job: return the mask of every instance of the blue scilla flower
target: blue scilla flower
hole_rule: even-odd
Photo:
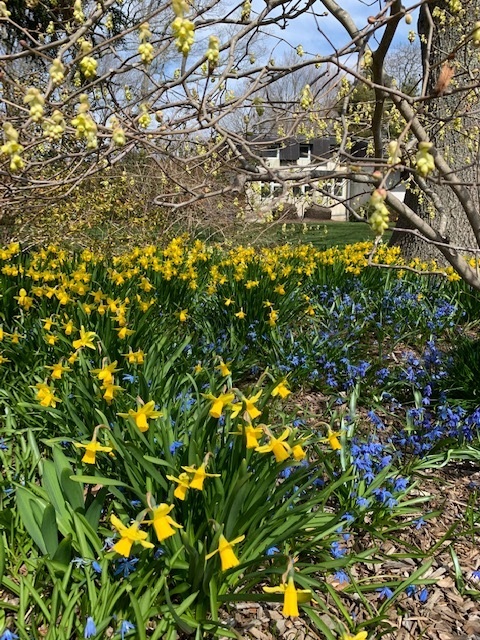
[[[5,442],[4,438],[0,438],[0,450],[2,451],[6,451],[8,450],[8,446],[5,443]]]
[[[92,637],[96,635],[97,631],[95,623],[92,617],[90,615],[87,619],[84,631],[84,638],[87,639]]]
[[[334,541],[331,545],[330,550],[332,557],[336,559],[340,558],[345,556],[347,551],[344,547],[340,546],[340,544],[338,541]]]
[[[343,570],[338,570],[334,575],[334,579],[341,584],[348,584],[350,581],[349,577],[345,571]]]
[[[379,599],[389,599],[393,596],[393,592],[389,587],[385,586],[386,587],[380,587],[376,589],[379,595]]]
[[[424,603],[428,600],[429,594],[428,590],[425,586],[418,594],[417,597],[419,602]]]
[[[184,443],[180,441],[175,441],[169,446],[169,450],[170,454],[174,455],[179,448],[183,447],[183,445]]]
[[[274,553],[279,553],[280,549],[274,546],[273,546],[269,548],[265,552],[267,556],[272,556],[276,554]]]
[[[412,597],[414,596],[416,592],[416,588],[415,585],[409,585],[405,588],[405,592],[408,597]]]
[[[127,373],[122,376],[122,379],[124,382],[135,383],[137,380],[136,376]]]
[[[0,637],[0,640],[16,640],[18,639],[18,635],[8,629],[5,629]]]
[[[120,632],[121,640],[124,640],[124,637],[129,633],[134,630],[135,630],[135,625],[127,620],[125,620],[121,622],[120,628]]]
[[[471,578],[475,580],[480,580],[480,570],[475,570],[471,572]]]
[[[75,557],[71,560],[71,564],[73,564],[77,569],[86,567],[88,565],[88,561],[80,557]]]
[[[114,571],[114,576],[120,576],[127,577],[136,570],[136,566],[139,560],[139,559],[135,557],[129,558],[123,558],[117,561]]]
[[[102,569],[98,561],[94,560],[91,565],[94,571],[99,574],[102,572]]]

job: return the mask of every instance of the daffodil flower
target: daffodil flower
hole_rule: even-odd
[[[328,426],[328,432],[327,437],[320,440],[320,442],[328,442],[333,450],[341,450],[342,446],[337,436],[341,436],[343,432],[338,432],[334,431]]]
[[[186,495],[187,491],[190,486],[190,479],[188,473],[181,473],[178,478],[170,475],[166,476],[169,480],[178,484],[178,485],[174,492],[174,497],[182,501],[186,499]]]
[[[246,439],[246,449],[256,449],[259,445],[258,440],[264,433],[262,427],[254,427],[248,424],[240,427],[238,431],[231,433],[234,435],[245,435]]]
[[[235,396],[233,393],[227,393],[225,394],[220,394],[217,398],[212,394],[203,394],[205,398],[211,401],[212,405],[209,412],[210,416],[219,419],[222,414],[224,407],[228,405],[234,400]]]
[[[85,453],[82,459],[83,463],[94,465],[96,461],[96,452],[104,452],[109,453],[113,450],[111,447],[100,445],[96,440],[95,434],[91,442],[86,443],[74,443],[74,446],[78,448],[85,448]]]
[[[116,393],[123,390],[121,386],[116,385],[112,383],[105,384],[100,387],[104,392],[103,397],[109,405],[114,399]]]
[[[207,477],[221,477],[221,474],[214,474],[206,473],[206,463],[204,462],[197,468],[189,466],[183,466],[182,469],[187,472],[194,475],[189,484],[190,488],[202,491],[204,482]]]
[[[226,363],[223,362],[223,360],[220,360],[220,364],[215,368],[221,371],[220,372],[223,377],[226,377],[231,375],[231,371]]]
[[[292,453],[293,457],[296,461],[300,461],[306,458],[306,454],[301,445],[299,444],[298,444],[292,447]]]
[[[91,349],[95,349],[95,345],[94,345],[93,341],[97,336],[95,332],[85,331],[83,324],[80,329],[80,339],[74,340],[72,344],[74,349],[77,350],[81,348],[86,347]]]
[[[108,365],[103,365],[101,369],[94,369],[90,372],[98,377],[97,378],[105,384],[113,384],[113,373],[117,372],[120,369],[116,369],[117,361],[115,361]]]
[[[61,379],[63,373],[71,370],[69,367],[65,366],[60,362],[58,363],[57,363],[52,366],[48,366],[45,368],[53,370],[52,371],[52,376],[51,374],[52,379]]]
[[[135,421],[137,427],[142,433],[147,431],[149,427],[148,420],[151,419],[155,419],[162,416],[162,412],[155,410],[155,402],[152,400],[144,404],[139,406],[136,412],[132,409],[129,410],[128,414],[123,413],[119,413],[118,415],[125,418],[132,417]]]
[[[267,429],[267,432],[270,438],[269,443],[264,445],[258,446],[255,450],[259,453],[264,453],[273,452],[274,455],[277,462],[282,462],[289,458],[292,453],[292,450],[290,446],[286,441],[290,434],[291,430],[287,427],[279,438],[275,438]]]
[[[169,505],[165,503],[161,503],[160,505],[151,507],[152,515],[152,520],[146,520],[144,523],[153,524],[158,541],[160,542],[175,534],[175,529],[172,527],[179,528],[183,528],[182,526],[175,522],[169,514],[173,509],[175,505]]]
[[[249,398],[244,398],[246,410],[249,416],[252,420],[260,416],[261,412],[255,405],[258,401],[262,393],[262,389],[256,394]]]
[[[206,561],[212,557],[218,552],[220,556],[222,571],[225,571],[240,564],[240,563],[233,550],[233,546],[245,539],[245,535],[240,536],[229,542],[221,533],[219,540],[218,548],[214,551],[206,555]]]
[[[295,586],[293,576],[289,576],[287,584],[283,583],[277,587],[263,587],[263,590],[268,593],[284,593],[284,602],[282,612],[284,616],[295,617],[299,617],[298,603],[305,603],[310,601],[312,594],[310,590],[297,590]]]
[[[137,542],[146,548],[154,548],[153,544],[145,540],[149,536],[146,532],[139,530],[140,522],[134,521],[128,528],[121,522],[119,518],[112,514],[110,518],[110,522],[117,530],[120,536],[120,540],[113,545],[112,550],[125,557],[129,557],[133,544]]]
[[[41,406],[47,407],[51,407],[55,408],[57,403],[62,401],[54,395],[55,389],[45,383],[38,383],[34,386],[37,390],[36,398]]]
[[[291,392],[287,387],[283,381],[282,381],[275,386],[271,393],[272,397],[280,396],[281,399],[285,399]]]
[[[341,638],[341,640],[367,640],[368,635],[368,631],[362,631],[354,635],[354,636],[348,633],[344,633]]]

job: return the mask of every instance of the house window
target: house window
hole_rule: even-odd
[[[303,159],[307,159],[310,160],[311,154],[311,145],[307,144],[300,144],[299,151],[299,157]]]
[[[262,151],[262,156],[268,158],[278,158],[279,156],[279,147],[270,147],[272,148],[267,148],[263,150]]]

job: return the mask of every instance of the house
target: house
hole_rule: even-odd
[[[349,220],[350,213],[346,203],[355,209],[365,203],[372,189],[348,179],[351,163],[340,163],[338,155],[338,142],[334,136],[326,136],[311,139],[301,136],[287,138],[282,140],[266,135],[259,135],[251,140],[253,150],[264,164],[265,178],[252,183],[248,189],[247,200],[253,213],[262,219],[275,212],[281,217],[314,218],[322,220],[330,219],[341,221]],[[350,152],[352,157],[366,158],[368,140],[358,138]],[[273,181],[268,169],[274,169],[281,180]],[[396,192],[403,198],[400,187]]]

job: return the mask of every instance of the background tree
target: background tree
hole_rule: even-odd
[[[311,125],[313,136],[325,129],[325,113],[320,111],[331,97],[332,78],[340,79],[341,92],[332,127],[338,142],[337,159],[346,176],[372,190],[370,223],[380,236],[389,223],[389,209],[396,211],[415,233],[440,250],[442,256],[471,284],[480,289],[480,280],[463,256],[467,244],[477,252],[480,238],[480,219],[477,194],[478,140],[477,107],[480,30],[477,1],[446,0],[421,3],[420,35],[422,40],[423,78],[419,91],[412,90],[409,76],[395,86],[389,73],[389,56],[400,24],[411,19],[408,8],[398,0],[391,0],[372,15],[346,11],[334,0],[271,2],[254,11],[249,0],[237,4],[208,0],[195,7],[182,0],[157,5],[124,2],[120,10],[127,20],[118,29],[113,15],[120,9],[114,0],[89,4],[76,0],[53,20],[27,21],[12,0],[0,0],[2,119],[4,142],[0,149],[0,209],[4,218],[28,211],[31,216],[73,192],[82,181],[124,162],[132,152],[141,153],[157,168],[159,190],[153,201],[159,206],[178,212],[208,198],[215,202],[221,197],[240,198],[246,182],[265,178],[280,181],[296,179],[266,165],[255,141],[231,125],[234,114],[261,110],[263,98],[270,101],[269,112],[281,121],[269,130],[282,142],[286,134],[284,122],[292,133],[303,133],[298,124]],[[353,155],[356,132],[353,91],[361,86],[373,94],[365,126],[371,131],[371,156],[363,159]],[[315,50],[288,43],[284,30],[304,15],[316,26]],[[404,204],[385,189],[400,170],[410,188]],[[291,96],[282,105],[277,88],[291,77]],[[321,162],[310,165],[310,179],[314,184],[322,167]],[[332,36],[332,18],[338,22],[346,37]],[[265,53],[256,58],[255,46],[261,38]],[[297,49],[293,58],[282,58],[282,50]],[[306,74],[296,87],[297,74]],[[49,11],[49,4],[35,10]],[[366,6],[359,0],[354,9]]]

